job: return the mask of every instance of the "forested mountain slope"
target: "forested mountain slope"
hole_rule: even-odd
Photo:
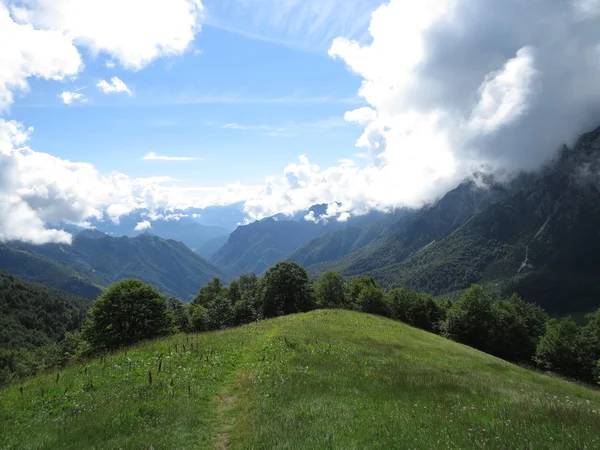
[[[164,239],[148,234],[141,235],[135,238],[123,237],[116,238],[94,230],[85,230],[74,237],[72,245],[50,244],[39,246],[20,244],[11,244],[12,253],[28,254],[27,261],[50,261],[50,267],[70,268],[73,272],[81,275],[87,281],[93,281],[104,288],[113,282],[126,278],[138,278],[154,286],[166,294],[176,296],[189,301],[210,278],[217,277],[228,279],[226,274],[196,254],[182,243]],[[14,265],[4,264],[4,269],[12,273],[22,272],[22,262],[16,261]],[[49,274],[46,278],[51,279],[53,275]],[[40,278],[35,281],[44,282]]]
[[[5,272],[0,271],[0,349],[32,349],[43,346],[62,339],[66,331],[77,330],[83,323],[90,301],[43,285],[25,282]]]
[[[597,275],[600,269],[600,193],[597,175],[600,171],[600,129],[583,136],[573,150],[565,149],[555,161],[534,177],[518,191],[502,201],[492,204],[476,214],[454,232],[398,263],[380,267],[369,272],[388,287],[399,286],[441,294],[464,288],[475,282],[484,282],[505,291],[516,291],[525,298],[538,303],[552,313],[585,312],[600,306],[600,280]]]

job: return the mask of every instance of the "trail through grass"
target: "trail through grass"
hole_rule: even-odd
[[[439,448],[600,449],[600,393],[589,388],[523,369],[469,348],[386,319],[344,311],[319,311],[272,320],[218,333],[176,337],[151,343],[81,366],[70,367],[59,375],[49,374],[0,391],[0,448],[98,448],[150,449],[169,448],[292,449]]]

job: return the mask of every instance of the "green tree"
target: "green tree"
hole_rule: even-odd
[[[132,344],[139,341],[169,334],[173,331],[173,324],[169,315],[165,297],[154,288],[136,279],[126,279],[109,287],[96,301],[92,306],[84,330],[85,339],[91,344],[93,350],[110,349]]]
[[[362,290],[368,287],[376,287],[378,286],[375,280],[370,276],[360,276],[362,277],[353,278],[350,282],[348,290],[348,295],[349,299],[350,307],[354,309],[360,310],[359,301],[359,296]]]
[[[587,316],[588,323],[583,329],[583,336],[586,349],[591,359],[597,361],[593,370],[593,377],[600,382],[600,308],[597,311]]]
[[[262,281],[262,309],[263,317],[274,317],[301,312],[308,311],[314,308],[314,301],[313,297],[312,284],[305,269],[293,262],[280,262],[267,271]]]
[[[214,278],[209,281],[207,285],[201,288],[198,294],[191,303],[198,304],[207,307],[208,304],[215,300],[220,293],[225,289],[221,282],[219,278]]]
[[[209,322],[208,313],[207,309],[203,306],[199,304],[192,304],[188,306],[188,311],[190,316],[192,329],[197,332],[201,332],[209,330]]]
[[[481,350],[489,352],[491,343],[490,339],[495,328],[495,324],[496,316],[492,308],[493,300],[491,296],[479,285],[474,285],[462,293],[458,299],[447,312],[445,320],[442,325],[442,333],[449,338]]]
[[[233,280],[229,285],[227,289],[228,296],[230,300],[231,305],[234,305],[242,300],[242,293],[240,285],[240,282],[237,280]]]
[[[387,301],[390,311],[391,317],[413,326],[419,328],[432,332],[439,332],[440,323],[444,316],[444,312],[442,304],[438,302],[430,295],[406,291],[403,289],[394,289],[388,293]]]
[[[315,287],[315,297],[318,305],[323,308],[344,308],[347,304],[347,287],[344,278],[338,273],[331,271],[327,271],[320,275]]]
[[[366,313],[379,315],[389,317],[390,314],[388,306],[385,300],[385,295],[383,290],[380,286],[368,284],[364,286],[358,295],[357,304],[359,310]]]
[[[206,306],[207,316],[207,324],[210,330],[215,330],[224,329],[233,325],[233,310],[230,299],[226,290],[222,290],[220,294]]]
[[[186,332],[190,330],[191,326],[191,320],[188,312],[183,301],[175,297],[170,297],[167,301],[168,310],[171,315],[174,322],[178,330],[182,332]]]
[[[553,319],[548,321],[545,334],[540,340],[535,356],[535,360],[541,367],[566,376],[590,382],[594,382],[595,361],[589,351],[582,327],[578,326],[572,318],[568,317],[560,321]]]

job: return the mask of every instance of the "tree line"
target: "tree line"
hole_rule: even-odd
[[[402,289],[384,290],[372,277],[364,276],[347,281],[338,273],[330,271],[321,274],[316,282],[312,281],[304,268],[293,262],[280,262],[268,270],[261,279],[252,273],[243,275],[226,286],[216,277],[202,288],[189,305],[174,297],[167,298],[154,288],[134,279],[129,279],[113,284],[92,305],[85,323],[80,331],[67,334],[56,354],[56,364],[64,364],[68,361],[127,346],[145,340],[180,332],[200,332],[225,329],[265,319],[317,309],[346,309],[384,316],[462,343],[509,361],[532,365],[571,378],[590,383],[598,383],[600,376],[600,309],[589,316],[586,326],[579,326],[570,318],[559,320],[550,318],[541,307],[524,301],[515,295],[505,299],[475,285],[466,290],[453,302]],[[0,364],[13,368],[0,377],[0,383],[25,375],[31,374],[32,370],[19,370],[18,355],[0,354]]]

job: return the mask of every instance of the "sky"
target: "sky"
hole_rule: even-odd
[[[50,225],[65,221],[84,225],[92,218],[118,221],[121,216],[141,207],[152,211],[244,202],[249,219],[301,210],[317,203],[330,203],[329,214],[336,218],[399,207],[419,207],[435,200],[472,174],[493,173],[499,176],[539,167],[578,135],[600,124],[600,0],[425,0],[418,2],[397,0],[0,0],[0,241],[18,239],[36,243],[70,241],[71,235]]]

